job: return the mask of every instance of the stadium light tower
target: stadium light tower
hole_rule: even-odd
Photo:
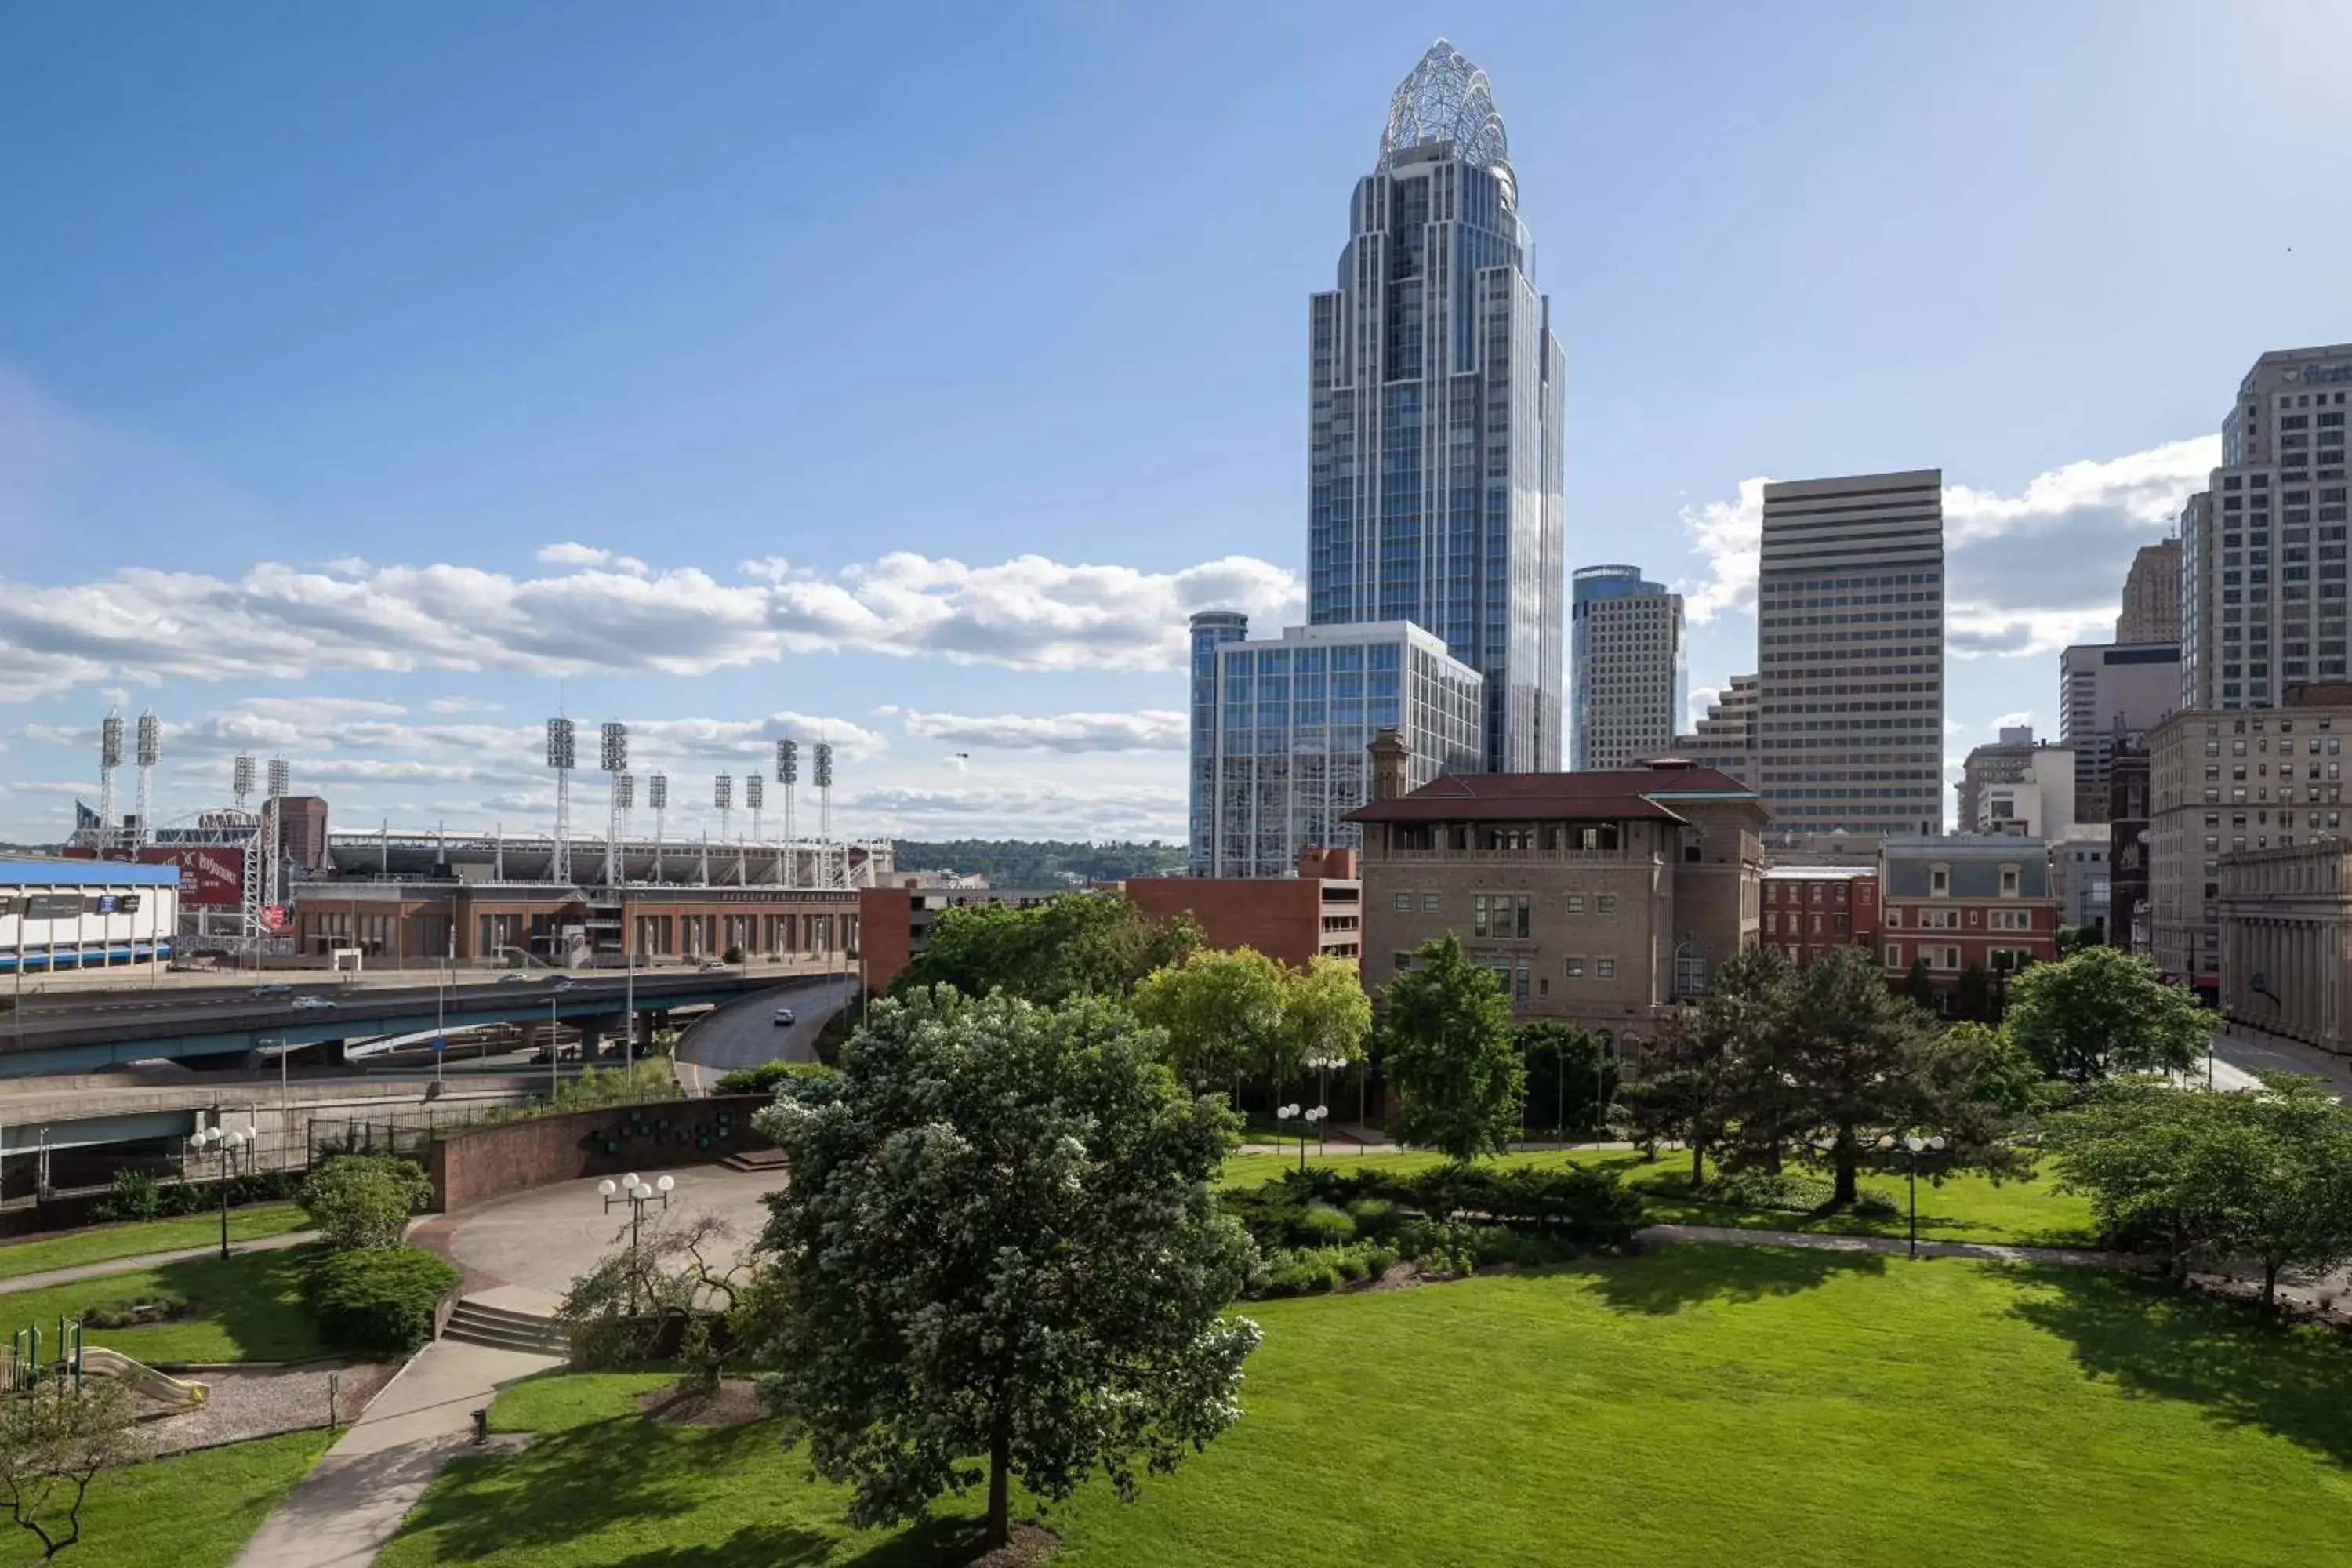
[[[648,803],[655,815],[655,847],[653,879],[656,884],[665,881],[664,853],[664,833],[668,794],[667,774],[656,770],[648,778]]]
[[[798,885],[800,874],[797,849],[794,838],[794,792],[798,778],[798,742],[791,739],[780,739],[775,743],[775,776],[782,789],[783,817],[782,836],[787,870],[783,879],[787,886]]]
[[[118,711],[110,707],[101,723],[99,818],[95,830],[95,847],[102,858],[116,845],[118,829],[116,819],[117,797],[115,776],[124,759],[124,724]]]
[[[618,887],[624,879],[621,859],[621,816],[623,806],[619,779],[627,771],[628,738],[625,723],[607,721],[601,726],[599,768],[608,775],[610,792],[604,883],[607,888]]]
[[[813,781],[818,792],[820,817],[819,837],[820,885],[828,888],[833,887],[832,856],[833,848],[830,816],[830,801],[833,781],[833,763],[834,749],[829,742],[819,741],[813,751]]]
[[[559,717],[546,721],[546,764],[555,773],[556,789],[554,835],[550,867],[550,879],[560,884],[572,881],[569,847],[570,819],[568,777],[576,765],[576,726],[568,718]]]
[[[713,804],[720,817],[720,841],[723,847],[730,837],[733,795],[733,779],[731,774],[722,772],[715,776],[713,783]],[[708,848],[706,837],[704,881],[708,884],[709,875],[707,867]]]
[[[144,847],[152,837],[151,823],[152,772],[160,761],[160,721],[152,710],[140,714],[135,730],[135,758],[138,770],[136,805],[136,823],[131,846],[134,853]]]
[[[761,819],[764,803],[764,781],[762,773],[755,770],[748,773],[744,781],[745,805],[751,816],[751,843],[756,847],[761,840]],[[739,877],[739,880],[748,880],[748,872],[742,872]]]

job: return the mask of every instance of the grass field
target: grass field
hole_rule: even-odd
[[[328,1434],[317,1431],[255,1440],[150,1462],[102,1476],[93,1484],[84,1515],[84,1539],[57,1560],[82,1568],[226,1568],[269,1510],[293,1489],[329,1445]],[[38,1558],[34,1537],[0,1521],[0,1527],[19,1539],[0,1538],[0,1563],[16,1563]]]
[[[217,1243],[221,1230],[217,1213],[101,1226],[52,1237],[0,1245],[0,1279],[154,1253],[169,1252]],[[292,1204],[268,1204],[231,1210],[229,1233],[233,1242],[267,1238],[303,1228],[308,1221],[300,1209]]]
[[[327,1353],[301,1299],[301,1273],[312,1249],[305,1247],[238,1255],[226,1261],[206,1257],[37,1289],[0,1294],[0,1335],[33,1325],[54,1336],[59,1316],[76,1317],[95,1307],[173,1295],[193,1304],[198,1310],[181,1321],[119,1329],[88,1329],[87,1341],[152,1364],[161,1362],[292,1361]]]
[[[1778,1249],[1674,1247],[1640,1258],[1395,1292],[1264,1303],[1241,1425],[1128,1507],[1094,1486],[1053,1515],[1068,1568],[1187,1568],[1206,1564],[1655,1564],[1729,1568],[1875,1561],[1972,1568],[1992,1559],[2042,1568],[2352,1562],[2352,1433],[2339,1415],[2352,1396],[2352,1353],[2340,1343],[2117,1274]],[[838,1527],[839,1493],[810,1483],[765,1424],[722,1432],[666,1427],[637,1415],[628,1395],[660,1379],[581,1375],[518,1385],[499,1398],[497,1419],[541,1434],[521,1456],[457,1462],[379,1561],[387,1568],[463,1563],[490,1568],[912,1568],[946,1531],[854,1535]],[[971,1517],[977,1496],[954,1506],[947,1529]]]
[[[2058,1191],[2048,1167],[2032,1181],[1994,1183],[1979,1173],[1956,1174],[1938,1186],[1923,1181],[1919,1186],[1919,1233],[1923,1239],[2086,1247],[2097,1240],[2086,1202]],[[1906,1215],[1876,1219],[1843,1213],[1818,1215],[1735,1208],[1643,1192],[1650,1220],[1739,1227],[1897,1237],[1907,1234]],[[1570,1162],[1617,1170],[1627,1183],[1657,1183],[1679,1189],[1687,1183],[1688,1156],[1666,1152],[1654,1164],[1634,1151],[1587,1149],[1559,1152],[1517,1153],[1501,1157],[1499,1163],[1549,1165]],[[1377,1161],[1382,1169],[1416,1170],[1442,1163],[1443,1156],[1425,1152],[1358,1152],[1353,1150],[1319,1158],[1310,1151],[1307,1162],[1346,1172]],[[1230,1156],[1223,1166],[1223,1185],[1244,1186],[1276,1179],[1299,1163],[1296,1155],[1250,1154]],[[1905,1182],[1898,1176],[1865,1175],[1863,1189],[1884,1193],[1901,1205],[1906,1202]]]

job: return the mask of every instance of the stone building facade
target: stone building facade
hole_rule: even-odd
[[[2221,863],[2221,1009],[2231,1023],[2341,1053],[2352,1047],[2352,844],[2330,839],[2225,855]]]

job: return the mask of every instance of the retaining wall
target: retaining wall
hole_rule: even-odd
[[[676,1100],[583,1111],[488,1126],[454,1129],[434,1137],[428,1167],[434,1191],[433,1212],[447,1212],[540,1185],[585,1177],[718,1163],[740,1152],[772,1147],[751,1124],[752,1113],[772,1103],[772,1097],[757,1094]]]

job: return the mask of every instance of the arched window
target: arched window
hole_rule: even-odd
[[[1675,996],[1677,1001],[1696,1001],[1704,995],[1707,982],[1706,956],[1696,944],[1686,942],[1677,946],[1675,962]]]

